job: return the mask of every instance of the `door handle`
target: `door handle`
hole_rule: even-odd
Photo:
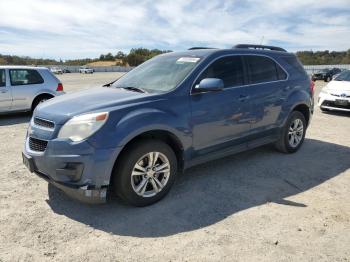
[[[248,95],[243,95],[241,94],[238,99],[238,100],[242,102],[250,98],[250,96]]]
[[[2,88],[1,93],[7,93],[9,91],[5,89],[3,89]]]

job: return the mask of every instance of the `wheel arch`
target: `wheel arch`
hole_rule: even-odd
[[[53,94],[48,92],[46,92],[37,94],[36,95],[33,100],[31,106],[31,110],[33,111],[36,104],[38,100],[42,99],[40,98],[46,98],[44,97],[52,98],[56,96],[54,95]]]
[[[283,104],[282,108],[284,113],[281,115],[282,119],[280,127],[284,126],[289,116],[293,111],[297,111],[301,112],[304,116],[308,126],[310,122],[312,116],[313,108],[313,99],[310,95],[310,93],[305,89],[307,88],[301,89],[299,88],[294,91],[290,94],[289,95]]]
[[[310,121],[310,110],[309,106],[303,103],[301,104],[295,105],[292,110],[291,112],[296,111],[297,111],[303,114],[304,117],[306,121],[306,126],[308,126]]]
[[[115,160],[114,161],[113,167],[110,178],[110,184],[112,184],[113,175],[115,168],[116,168],[121,157],[130,146],[142,140],[149,139],[154,139],[159,140],[169,145],[173,150],[176,156],[178,163],[178,171],[182,172],[184,169],[185,160],[184,159],[184,147],[180,139],[172,132],[168,130],[162,129],[153,129],[151,130],[143,131],[137,134],[130,138],[124,143]]]

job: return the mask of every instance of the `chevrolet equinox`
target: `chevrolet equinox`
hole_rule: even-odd
[[[73,93],[55,98],[39,105],[33,114],[28,130],[22,157],[27,168],[73,197],[85,202],[94,203],[104,202],[109,192],[114,192],[121,198],[131,205],[142,206],[150,205],[163,198],[169,191],[178,173],[192,166],[235,153],[267,144],[274,144],[279,151],[286,153],[294,153],[301,147],[313,112],[313,98],[314,86],[295,55],[279,47],[251,45],[244,44],[228,49],[192,48],[183,52],[171,52],[154,57],[134,69],[116,81],[99,88]]]

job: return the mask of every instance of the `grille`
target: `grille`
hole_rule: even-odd
[[[34,119],[34,123],[35,125],[51,129],[54,129],[55,125],[54,122],[47,120],[36,117]]]
[[[336,108],[349,109],[350,109],[350,103],[349,103],[345,105],[341,105],[337,104],[333,101],[329,101],[327,100],[323,102],[322,105],[323,106],[327,106]]]
[[[341,97],[349,98],[350,96],[350,95],[340,96],[342,95],[336,94],[331,93],[332,96]]]
[[[47,144],[48,142],[44,140],[41,140],[30,137],[29,140],[29,148],[34,151],[43,152],[44,152],[47,146]]]

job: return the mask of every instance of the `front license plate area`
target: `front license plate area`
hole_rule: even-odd
[[[338,105],[345,106],[349,105],[349,102],[347,100],[337,99],[336,101],[335,99],[335,104]]]
[[[28,169],[32,174],[34,171],[34,162],[32,158],[33,157],[28,156],[23,153],[22,154],[22,159],[23,163]]]

